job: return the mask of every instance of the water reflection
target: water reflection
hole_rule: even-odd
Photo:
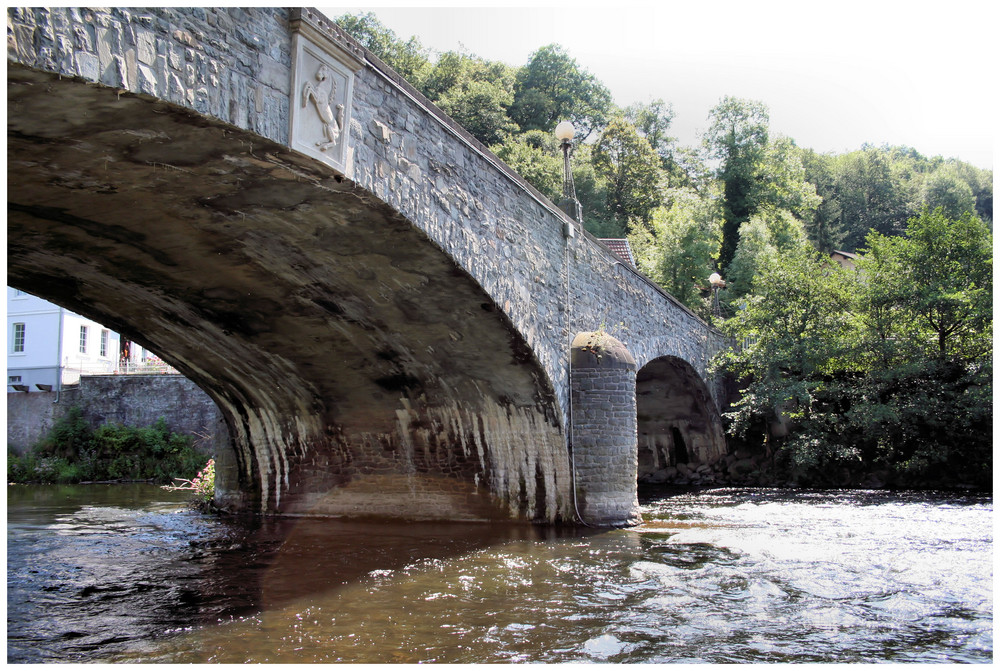
[[[803,493],[757,490],[715,490],[700,493],[659,491],[643,500],[646,524],[636,529],[585,533],[519,526],[352,523],[318,519],[274,520],[253,524],[198,516],[161,489],[127,493],[10,487],[8,497],[8,661],[305,662],[766,662],[872,662],[883,661],[986,662],[992,658],[992,501],[984,498],[873,493]]]

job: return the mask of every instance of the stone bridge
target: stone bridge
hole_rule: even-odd
[[[8,9],[8,283],[90,317],[159,353],[211,396],[227,421],[231,443],[219,447],[218,504],[231,509],[292,515],[387,516],[415,519],[506,520],[622,525],[637,521],[636,469],[652,470],[676,461],[713,462],[726,450],[719,417],[720,387],[706,377],[706,363],[723,344],[718,333],[606,249],[387,67],[317,12],[294,9],[14,9]]]

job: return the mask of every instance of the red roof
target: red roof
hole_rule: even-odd
[[[597,240],[609,248],[611,252],[633,267],[635,267],[635,262],[627,239],[599,239]]]

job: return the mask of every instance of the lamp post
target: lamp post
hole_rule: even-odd
[[[572,140],[575,134],[575,129],[571,121],[563,120],[555,127],[555,136],[560,141],[564,156],[563,198],[558,206],[576,222],[582,222],[582,207],[575,194],[575,188],[570,165],[570,155],[572,147]]]
[[[710,275],[708,279],[712,289],[712,294],[713,298],[712,303],[712,309],[715,316],[721,318],[721,306],[719,302],[718,295],[719,290],[726,287],[726,283],[720,275],[714,272]]]

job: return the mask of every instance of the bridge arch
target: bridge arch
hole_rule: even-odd
[[[639,478],[648,479],[658,471],[680,464],[712,464],[726,454],[726,441],[718,407],[703,379],[692,365],[679,356],[667,355],[652,359],[636,372],[636,392],[638,471]]]
[[[285,514],[378,515],[424,519],[530,519],[552,521],[568,517],[568,471],[558,405],[551,381],[506,315],[465,270],[411,222],[351,181],[259,136],[215,122],[168,103],[10,65],[8,132],[8,283],[95,319],[158,352],[211,396],[227,419],[234,457],[219,476],[232,506]]]

